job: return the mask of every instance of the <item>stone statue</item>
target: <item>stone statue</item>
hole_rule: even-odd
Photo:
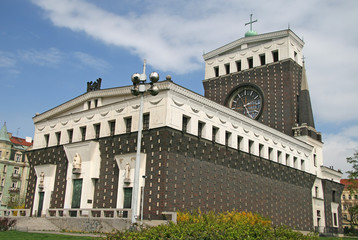
[[[126,163],[125,170],[125,179],[130,179],[130,174],[131,168],[129,163]]]
[[[99,78],[94,82],[90,81],[91,82],[87,82],[87,92],[93,91],[100,90],[101,86],[101,82],[102,80],[103,79]]]
[[[80,153],[76,153],[74,158],[73,161],[73,169],[80,169],[81,167],[81,158],[79,154]]]
[[[45,175],[44,172],[42,172],[40,173],[39,184],[42,185],[44,184],[44,179]]]

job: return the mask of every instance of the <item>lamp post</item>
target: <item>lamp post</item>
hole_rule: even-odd
[[[138,197],[139,193],[139,172],[141,157],[140,159],[141,150],[141,146],[143,123],[143,108],[144,92],[149,91],[151,95],[155,96],[159,93],[158,87],[154,85],[159,79],[159,74],[156,72],[152,72],[149,77],[150,81],[150,86],[147,90],[146,81],[147,77],[145,72],[146,70],[146,60],[144,60],[143,69],[143,74],[136,73],[131,76],[131,79],[133,83],[133,88],[132,86],[131,93],[135,96],[140,95],[140,103],[138,129],[137,147],[135,167],[133,192],[132,201],[132,216],[131,221],[134,225],[137,221],[137,211],[139,203]]]

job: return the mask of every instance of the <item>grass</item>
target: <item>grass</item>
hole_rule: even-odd
[[[99,239],[97,238],[86,236],[76,236],[60,234],[44,233],[33,233],[29,232],[9,231],[3,231],[5,232],[0,232],[0,239],[23,240],[90,240]]]
[[[343,238],[337,237],[320,237],[319,240],[356,240],[358,239],[357,237],[353,238],[355,237],[341,237]]]

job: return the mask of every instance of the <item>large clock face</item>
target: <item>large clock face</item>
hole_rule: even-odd
[[[260,115],[262,110],[263,101],[263,97],[261,93],[258,88],[255,87],[250,85],[246,85],[239,87],[231,96],[229,102],[229,106],[230,108],[239,112],[253,119],[257,119]]]

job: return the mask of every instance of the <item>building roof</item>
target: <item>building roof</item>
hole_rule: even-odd
[[[7,129],[6,124],[5,122],[4,124],[0,131],[0,141],[3,141],[10,142],[10,140]]]
[[[341,179],[340,182],[342,184],[346,186],[344,187],[347,187],[351,185],[355,185],[358,186],[358,179]]]
[[[33,143],[31,142],[25,141],[27,140],[22,138],[16,137],[11,137],[11,139],[10,139],[13,144],[21,145],[24,146],[29,147],[33,145]]]

